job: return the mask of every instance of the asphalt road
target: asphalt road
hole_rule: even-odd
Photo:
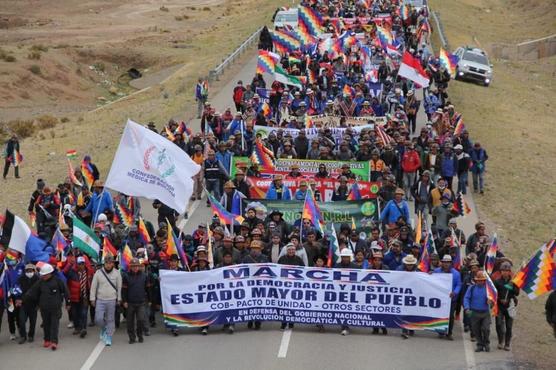
[[[324,333],[320,333],[312,326],[297,326],[291,331],[280,332],[278,323],[264,323],[261,331],[248,331],[244,325],[238,325],[236,333],[232,335],[222,332],[219,327],[211,328],[208,336],[201,336],[197,329],[183,329],[180,336],[175,338],[166,331],[160,321],[150,337],[145,337],[145,343],[128,345],[125,324],[115,333],[112,347],[105,347],[99,343],[97,327],[89,328],[89,334],[84,340],[71,335],[72,329],[66,328],[68,313],[64,313],[63,322],[60,329],[60,345],[58,351],[54,352],[42,348],[42,330],[37,326],[36,342],[20,345],[10,340],[5,319],[0,337],[0,369],[36,369],[40,370],[79,369],[154,369],[163,367],[217,369],[324,369],[367,369],[371,367],[381,369],[514,369],[511,353],[497,350],[494,344],[491,353],[474,354],[473,345],[462,331],[460,323],[456,323],[453,342],[440,339],[434,333],[420,332],[408,340],[402,340],[398,330],[390,330],[388,335],[371,335],[369,329],[354,328],[349,336],[341,337],[337,327],[329,327]],[[233,106],[231,92],[237,80],[250,81],[255,71],[256,61],[254,56],[210,101],[220,110]],[[190,233],[201,223],[206,223],[210,213],[203,200],[191,203],[184,231]],[[477,215],[473,198],[469,194],[466,198],[473,211],[470,215],[459,220],[458,225],[468,235],[474,231]],[[152,222],[156,221],[156,215],[148,200],[143,200],[143,215]],[[496,343],[494,325],[491,332],[491,342]],[[195,120],[194,129],[199,131],[199,121]],[[424,118],[419,116],[419,124],[423,124]]]

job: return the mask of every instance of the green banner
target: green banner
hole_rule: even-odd
[[[278,159],[275,165],[275,169],[271,171],[264,171],[265,173],[270,175],[279,174],[287,175],[291,170],[291,166],[295,164],[299,165],[301,174],[304,176],[311,178],[318,172],[318,166],[324,163],[331,177],[338,177],[341,172],[341,168],[343,164],[349,164],[352,172],[356,175],[358,180],[365,181],[370,181],[370,162],[366,161],[341,161],[319,160],[295,159]],[[238,162],[247,163],[249,167],[252,161],[247,157],[237,157],[233,156],[231,163],[231,177],[235,176]]]
[[[338,229],[342,223],[346,223],[352,226],[352,219],[358,229],[371,227],[374,221],[378,220],[377,199],[365,199],[367,200],[349,201],[319,202],[318,204],[325,223],[333,222]],[[278,210],[283,213],[283,218],[288,224],[292,224],[301,217],[301,213],[303,209],[304,201],[289,201],[267,200],[255,200],[267,208],[268,214],[273,210]]]

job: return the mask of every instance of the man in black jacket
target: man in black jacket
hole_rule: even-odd
[[[285,246],[286,250],[286,254],[278,259],[278,264],[293,266],[303,266],[305,265],[303,261],[300,257],[296,255],[296,249],[295,245],[291,243]],[[285,329],[287,324],[289,329],[293,329],[295,323],[283,321],[281,324],[281,330]]]
[[[126,318],[127,322],[127,330],[129,337],[129,343],[132,344],[136,342],[136,335],[139,343],[143,343],[143,330],[145,322],[145,307],[147,300],[149,289],[149,281],[145,273],[140,270],[140,263],[137,258],[133,258],[130,263],[130,270],[127,274],[123,276],[122,283],[122,300],[124,308],[127,310]]]
[[[34,284],[24,297],[24,301],[29,300],[37,302],[40,309],[43,323],[44,339],[43,347],[50,348],[54,351],[57,349],[58,343],[59,321],[62,315],[62,307],[64,302],[66,302],[66,306],[69,310],[70,303],[69,298],[69,292],[65,283],[54,275],[54,268],[49,264],[44,264],[40,270],[40,280]]]
[[[20,337],[19,344],[25,343],[26,341],[33,342],[37,317],[37,303],[29,299],[23,300],[23,297],[39,279],[38,274],[37,276],[35,265],[31,264],[27,264],[25,267],[25,273],[18,278],[18,282],[19,290],[15,297],[16,306],[19,307],[19,325]],[[29,319],[29,332],[26,331],[26,323]]]

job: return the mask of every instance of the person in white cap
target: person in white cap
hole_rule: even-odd
[[[469,169],[472,163],[469,154],[463,151],[463,147],[461,144],[457,144],[454,148],[455,153],[457,160],[457,170],[458,182],[457,193],[461,192],[461,193],[465,195],[467,191],[468,175]]]
[[[52,265],[45,263],[40,270],[40,281],[33,285],[24,298],[37,302],[40,310],[43,323],[44,339],[43,348],[51,348],[54,352],[58,346],[59,321],[62,315],[62,308],[65,301],[68,310],[70,305],[68,288],[64,282],[54,275],[54,269]]]
[[[335,268],[358,269],[358,266],[354,263],[353,262],[353,254],[351,250],[351,249],[347,248],[343,248],[340,252],[340,261],[333,267]],[[346,325],[342,325],[341,330],[341,335],[345,336],[350,334],[349,333],[349,327]]]
[[[91,305],[95,308],[95,324],[101,328],[100,338],[108,346],[112,346],[112,337],[115,325],[115,311],[116,307],[121,301],[122,276],[118,270],[114,269],[114,259],[110,254],[104,258],[104,266],[98,270],[93,277],[90,292]]]
[[[448,330],[445,337],[449,340],[454,340],[452,334],[454,323],[455,311],[457,307],[458,298],[460,294],[462,286],[462,280],[459,271],[452,267],[452,258],[449,254],[445,254],[441,260],[441,266],[433,270],[434,273],[450,273],[452,276],[452,290],[450,293],[451,303],[450,308],[449,325]],[[439,333],[439,337],[444,337],[445,333]]]
[[[402,265],[398,267],[397,271],[412,272],[416,272],[420,270],[417,267],[417,259],[411,254],[407,254],[402,260]],[[403,339],[408,339],[409,337],[414,335],[414,330],[412,330],[402,329],[402,333],[401,335]]]

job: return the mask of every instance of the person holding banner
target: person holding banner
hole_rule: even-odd
[[[358,267],[353,261],[353,255],[352,251],[348,248],[344,248],[340,250],[340,261],[333,268],[348,269],[358,269]],[[349,326],[345,325],[341,325],[341,336],[345,336],[349,335]]]
[[[306,266],[302,258],[299,257],[296,253],[296,246],[291,243],[284,247],[286,253],[278,259],[277,263],[279,264],[291,266]],[[285,329],[287,324],[289,329],[293,329],[294,323],[281,322],[281,330]]]
[[[450,292],[451,303],[450,308],[449,323],[449,327],[447,332],[445,335],[446,339],[453,341],[454,339],[452,335],[453,329],[454,324],[455,312],[457,305],[458,298],[462,287],[462,282],[461,277],[459,271],[452,267],[452,257],[447,254],[442,257],[441,263],[441,267],[433,270],[434,273],[450,273],[452,276],[452,292]],[[440,338],[444,336],[444,333],[439,333]]]
[[[268,257],[262,253],[263,243],[260,241],[255,240],[251,242],[250,251],[248,255],[244,257],[241,263],[246,264],[264,263],[268,263],[269,261]],[[247,327],[250,329],[254,328],[256,330],[260,330],[261,326],[261,321],[248,321]]]

